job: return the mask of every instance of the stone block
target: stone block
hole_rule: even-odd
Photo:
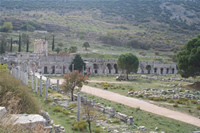
[[[39,125],[45,126],[46,121],[41,115],[35,114],[28,114],[30,115],[26,114],[18,114],[14,115],[11,115],[11,118],[9,119],[12,123],[13,121],[13,125],[20,125],[25,127],[26,128],[34,128],[38,126]]]
[[[3,120],[1,119],[7,115],[7,111],[5,107],[0,107],[0,120]]]

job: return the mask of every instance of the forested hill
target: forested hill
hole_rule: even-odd
[[[109,33],[108,37],[103,39],[103,43],[113,42],[111,45],[122,45],[123,43],[133,39],[156,47],[165,46],[161,48],[172,48],[176,45],[181,45],[199,33],[200,27],[200,0],[0,0],[0,26],[6,21],[12,21],[14,30],[28,30],[24,27],[28,25],[32,29],[43,30],[47,30],[52,33],[56,31],[65,32],[68,30],[70,35],[75,32],[79,35],[79,33],[86,33],[85,36],[90,35],[87,33],[92,32],[93,37],[92,38],[97,40],[102,34]],[[40,26],[29,25],[30,23],[26,24],[27,20],[37,22],[42,25]]]
[[[181,28],[194,30],[195,29],[200,29],[200,0],[187,0],[189,1],[181,0],[175,0],[171,1],[165,0],[107,0],[109,1],[101,0],[77,0],[79,1],[74,0],[70,1],[66,0],[12,0],[14,1],[6,0],[1,0],[1,7],[4,7],[8,9],[22,9],[25,11],[46,9],[51,10],[56,10],[61,13],[66,12],[70,10],[100,10],[102,13],[93,15],[97,18],[102,19],[115,23],[123,23],[124,20],[129,21],[135,21],[143,23],[152,20],[152,19],[161,22],[168,24],[173,27],[181,27]],[[119,16],[123,18],[123,20],[120,19],[119,21],[115,20],[120,17]]]

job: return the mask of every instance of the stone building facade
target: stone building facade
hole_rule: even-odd
[[[69,67],[73,59],[73,57],[69,57],[65,55],[64,56],[52,55],[48,56],[48,42],[40,39],[41,40],[35,40],[34,49],[34,53],[7,53],[5,56],[1,57],[0,61],[3,63],[7,63],[9,68],[16,67],[19,69],[29,72],[38,72],[44,74],[64,74],[68,72],[70,72]],[[117,63],[117,59],[91,59],[83,58],[84,62],[86,63],[86,67],[84,71],[84,73],[91,74],[98,74],[102,75],[107,74],[105,75],[114,74],[121,74],[121,70],[118,70]],[[163,63],[156,61],[140,61],[139,64],[138,72],[136,73],[145,74],[175,74],[179,71],[177,69],[176,63],[161,64]]]

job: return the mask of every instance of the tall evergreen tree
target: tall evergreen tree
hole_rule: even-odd
[[[10,52],[12,52],[12,44],[13,42],[11,37],[11,43],[10,41],[11,45],[10,48]]]
[[[19,33],[19,43],[18,52],[21,52],[21,35]]]
[[[83,71],[83,68],[85,69],[86,68],[86,65],[84,61],[78,53],[74,58],[68,69],[69,68],[71,72],[73,69],[72,67],[74,67],[74,70],[78,70],[79,72]],[[74,65],[74,66],[73,66]]]
[[[4,39],[1,39],[0,48],[0,54],[6,53],[5,52],[5,44],[6,44]]]
[[[52,46],[52,51],[54,51],[54,46],[55,48],[54,43],[54,36],[53,34]]]
[[[25,43],[27,43],[26,48],[26,52],[29,52],[29,40],[27,38],[27,42]]]

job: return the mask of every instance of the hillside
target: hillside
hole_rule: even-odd
[[[11,21],[13,24],[13,30],[29,31],[40,30],[46,30],[49,32],[65,34],[67,38],[72,40],[79,39],[99,45],[100,47],[104,47],[104,45],[108,45],[148,50],[151,48],[156,51],[164,51],[168,52],[177,49],[193,37],[194,37],[199,33],[200,25],[200,1],[188,0],[189,1],[177,0],[173,1],[163,0],[114,0],[107,1],[95,0],[86,1],[84,0],[78,1],[59,0],[55,1],[45,0],[43,1],[35,0],[11,1],[5,0],[1,0],[0,25],[3,25],[3,22]]]

